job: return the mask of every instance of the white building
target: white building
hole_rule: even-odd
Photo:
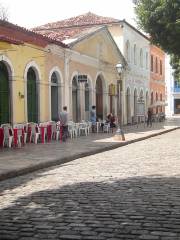
[[[146,113],[149,102],[150,86],[150,69],[149,65],[150,49],[149,42],[148,38],[128,23],[124,20],[114,24],[108,27],[117,44],[128,63],[128,68],[124,75],[123,84],[123,109],[124,123],[132,123],[133,121],[137,121],[136,117],[138,113],[137,114],[138,109],[137,102],[144,102],[144,114]]]

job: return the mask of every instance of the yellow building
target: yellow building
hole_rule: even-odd
[[[48,94],[49,78],[46,67],[47,63],[47,56],[52,55],[46,47],[50,44],[56,43],[61,50],[64,46],[62,43],[54,41],[25,29],[4,21],[0,21],[0,98],[0,124],[10,122],[10,123],[29,122],[39,122],[47,120],[50,118],[49,113],[49,98]],[[59,65],[63,68],[63,59],[58,58]]]

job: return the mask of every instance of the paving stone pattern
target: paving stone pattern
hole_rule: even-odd
[[[0,182],[0,239],[27,240],[51,239],[92,240],[132,240],[180,240],[180,234],[180,129],[172,132],[106,152],[78,159],[60,166],[34,172],[34,173]]]

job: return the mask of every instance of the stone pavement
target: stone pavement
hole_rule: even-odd
[[[54,141],[49,143],[41,144],[27,144],[21,148],[17,148],[7,149],[9,148],[0,149],[0,180],[4,180],[8,178],[13,177],[47,167],[61,164],[82,157],[105,151],[113,149],[135,142],[174,130],[180,127],[180,118],[172,118],[160,123],[154,123],[152,127],[147,127],[143,124],[136,126],[128,126],[122,127],[125,133],[126,141],[122,142],[115,141],[113,138],[114,134],[100,133],[90,134],[88,137],[84,136],[79,137],[76,139],[70,139],[65,143]]]
[[[179,139],[180,133],[180,128],[178,130],[154,137],[135,143],[75,160],[61,165],[37,171],[21,176],[15,178],[11,178],[0,182],[0,240],[95,240],[180,240],[180,143]]]

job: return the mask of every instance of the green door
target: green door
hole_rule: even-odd
[[[11,122],[10,121],[10,110],[9,95],[10,97],[9,90],[9,76],[7,68],[3,62],[0,62],[0,124],[7,123]]]
[[[38,113],[37,108],[38,110],[37,103],[37,90],[36,79],[36,75],[33,69],[31,67],[28,71],[27,76],[27,106],[28,118],[28,122],[38,122]]]
[[[51,77],[51,118],[53,121],[57,121],[59,120],[58,113],[58,79],[56,73],[54,72]]]

